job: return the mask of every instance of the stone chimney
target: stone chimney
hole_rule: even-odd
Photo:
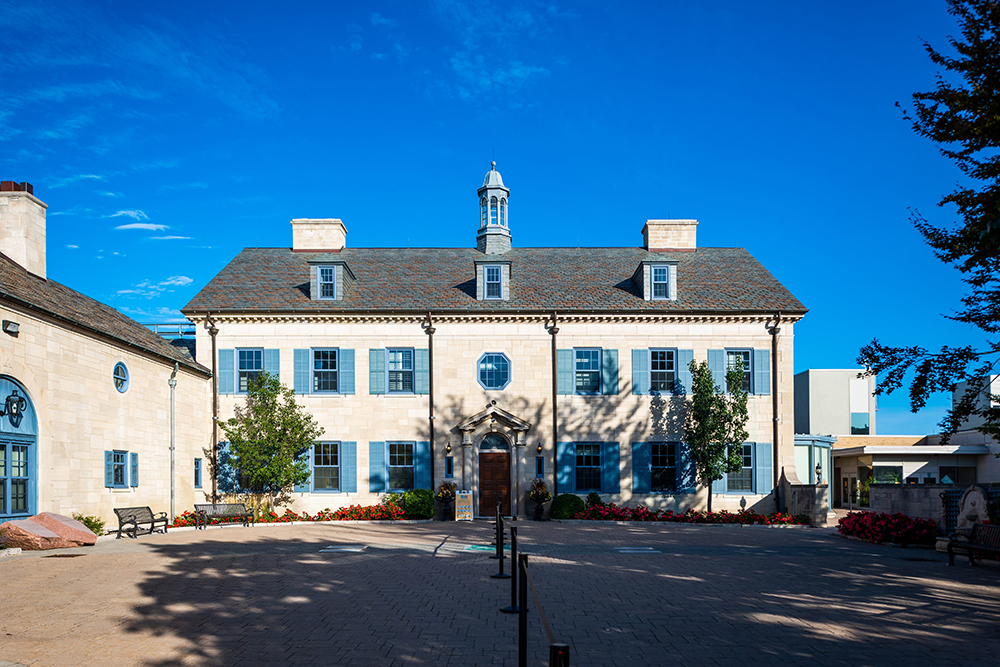
[[[293,219],[291,223],[293,231],[293,241],[292,250],[298,252],[338,252],[346,246],[346,228],[341,219]]]
[[[687,219],[680,219],[662,220],[651,219],[646,221],[642,231],[644,242],[644,249],[649,250],[683,250],[692,251],[696,250],[696,228],[698,224],[697,220]]]
[[[0,181],[0,252],[28,271],[44,279],[46,278],[46,213],[47,205],[34,196],[31,184],[24,182]]]

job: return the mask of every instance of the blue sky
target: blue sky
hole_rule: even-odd
[[[892,345],[979,342],[974,330],[941,318],[957,306],[963,289],[957,273],[938,262],[909,223],[909,206],[941,225],[952,218],[935,203],[959,181],[959,172],[906,124],[895,102],[908,106],[911,92],[932,89],[936,71],[923,50],[924,39],[941,48],[957,30],[942,1],[818,2],[460,2],[456,0],[353,3],[172,2],[5,2],[0,24],[0,179],[31,182],[48,208],[48,275],[147,323],[177,320],[180,308],[244,246],[289,246],[292,217],[342,217],[351,246],[472,246],[478,222],[476,191],[494,155],[511,194],[510,224],[518,246],[638,246],[646,218],[697,218],[699,246],[745,246],[812,311],[795,330],[796,369],[853,367],[859,348],[874,337]],[[918,415],[909,414],[905,394],[880,399],[879,433],[929,433],[944,413],[945,395]]]

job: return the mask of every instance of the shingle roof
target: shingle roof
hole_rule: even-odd
[[[806,313],[806,308],[743,248],[700,248],[693,252],[652,252],[639,248],[514,248],[501,256],[489,256],[470,248],[346,248],[338,253],[293,252],[290,248],[245,248],[182,309],[184,313],[275,311],[283,312],[436,311],[522,312],[527,311],[616,311],[656,313],[713,312],[765,312]],[[642,261],[677,261],[677,301],[644,301],[640,290],[632,283],[632,275]],[[344,261],[357,280],[346,286],[342,301],[310,300],[310,261]],[[509,301],[477,301],[474,262],[494,259],[511,263],[510,297]]]
[[[0,253],[0,300],[5,300],[85,329],[125,347],[134,347],[162,358],[166,361],[175,362],[204,374],[210,374],[210,370],[194,361],[186,349],[174,347],[164,339],[122,313],[53,280],[46,280],[32,274],[4,255]]]

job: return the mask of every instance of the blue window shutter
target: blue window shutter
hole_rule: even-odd
[[[369,443],[369,491],[372,493],[380,493],[386,490],[386,449],[384,441],[373,441]]]
[[[573,349],[561,349],[557,351],[557,394],[564,395],[574,394],[575,389],[573,362]]]
[[[414,488],[421,489],[432,489],[432,483],[430,469],[430,459],[431,457],[429,441],[417,441],[414,447]]]
[[[644,395],[649,394],[650,390],[649,361],[649,353],[647,349],[633,349],[632,354],[632,395]]]
[[[714,350],[710,349],[708,352],[708,364],[716,387],[716,391],[726,393],[726,365],[725,361],[726,357],[725,350]]]
[[[239,485],[238,472],[233,455],[230,450],[230,443],[226,441],[222,441],[218,443],[218,490],[223,493],[236,493],[239,489]]]
[[[104,451],[105,465],[105,487],[113,487],[114,483],[114,470],[113,451]]]
[[[619,374],[618,351],[613,349],[602,349],[602,395],[618,395],[619,391]]]
[[[604,442],[602,449],[602,492],[615,494],[620,493],[621,482],[620,459],[620,446],[618,442]]]
[[[385,370],[386,360],[385,349],[369,349],[369,371],[370,375],[369,384],[370,394],[385,394],[386,388]]]
[[[301,460],[305,459],[309,467],[310,473],[309,479],[302,483],[294,484],[294,491],[298,493],[310,493],[313,479],[314,449],[312,445],[298,457]]]
[[[309,349],[294,349],[294,390],[296,394],[306,394],[310,393],[311,387],[310,376],[311,372],[310,365],[310,358],[311,354]]]
[[[693,379],[689,364],[693,361],[693,350],[679,349],[677,352],[677,376],[678,380],[677,393],[684,395],[690,395],[692,389]]]
[[[341,394],[351,395],[355,394],[355,353],[353,349],[339,349],[339,385]]]
[[[677,446],[676,471],[677,469],[677,489],[678,493],[688,494],[697,492],[698,485],[696,464],[691,454],[687,443],[680,442]]]
[[[263,370],[278,377],[280,381],[280,350],[274,349],[265,349],[263,352]]]
[[[232,349],[220,349],[218,352],[219,357],[218,366],[219,377],[218,378],[218,390],[219,394],[233,394],[235,376],[234,357],[235,351]]]
[[[651,448],[649,442],[632,442],[632,492],[635,494],[641,494],[650,493],[651,485]]]
[[[561,493],[572,493],[576,491],[575,466],[575,442],[559,442],[557,445],[557,480]]]
[[[758,494],[770,494],[773,490],[773,451],[771,443],[761,443],[759,442],[754,444],[754,492]]]
[[[711,487],[711,492],[714,494],[722,494],[727,492],[728,477],[725,473],[722,478],[718,480],[713,480]]]
[[[770,350],[766,349],[753,349],[753,387],[755,395],[770,395],[771,387]]]
[[[130,472],[129,485],[132,487],[139,487],[139,470],[138,453],[132,452],[130,455]]]
[[[357,443],[353,441],[341,442],[340,448],[341,466],[341,491],[348,493],[356,493],[358,489],[357,480]]]
[[[430,375],[429,368],[429,349],[414,349],[414,394],[429,394]],[[429,488],[427,487],[416,487],[419,488]]]

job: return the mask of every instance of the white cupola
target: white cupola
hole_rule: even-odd
[[[486,254],[503,254],[509,251],[511,247],[511,236],[509,228],[509,221],[508,202],[510,191],[505,187],[500,173],[495,169],[496,163],[494,160],[491,164],[491,169],[486,176],[482,187],[478,189],[480,209],[480,226],[477,236],[477,249]]]

